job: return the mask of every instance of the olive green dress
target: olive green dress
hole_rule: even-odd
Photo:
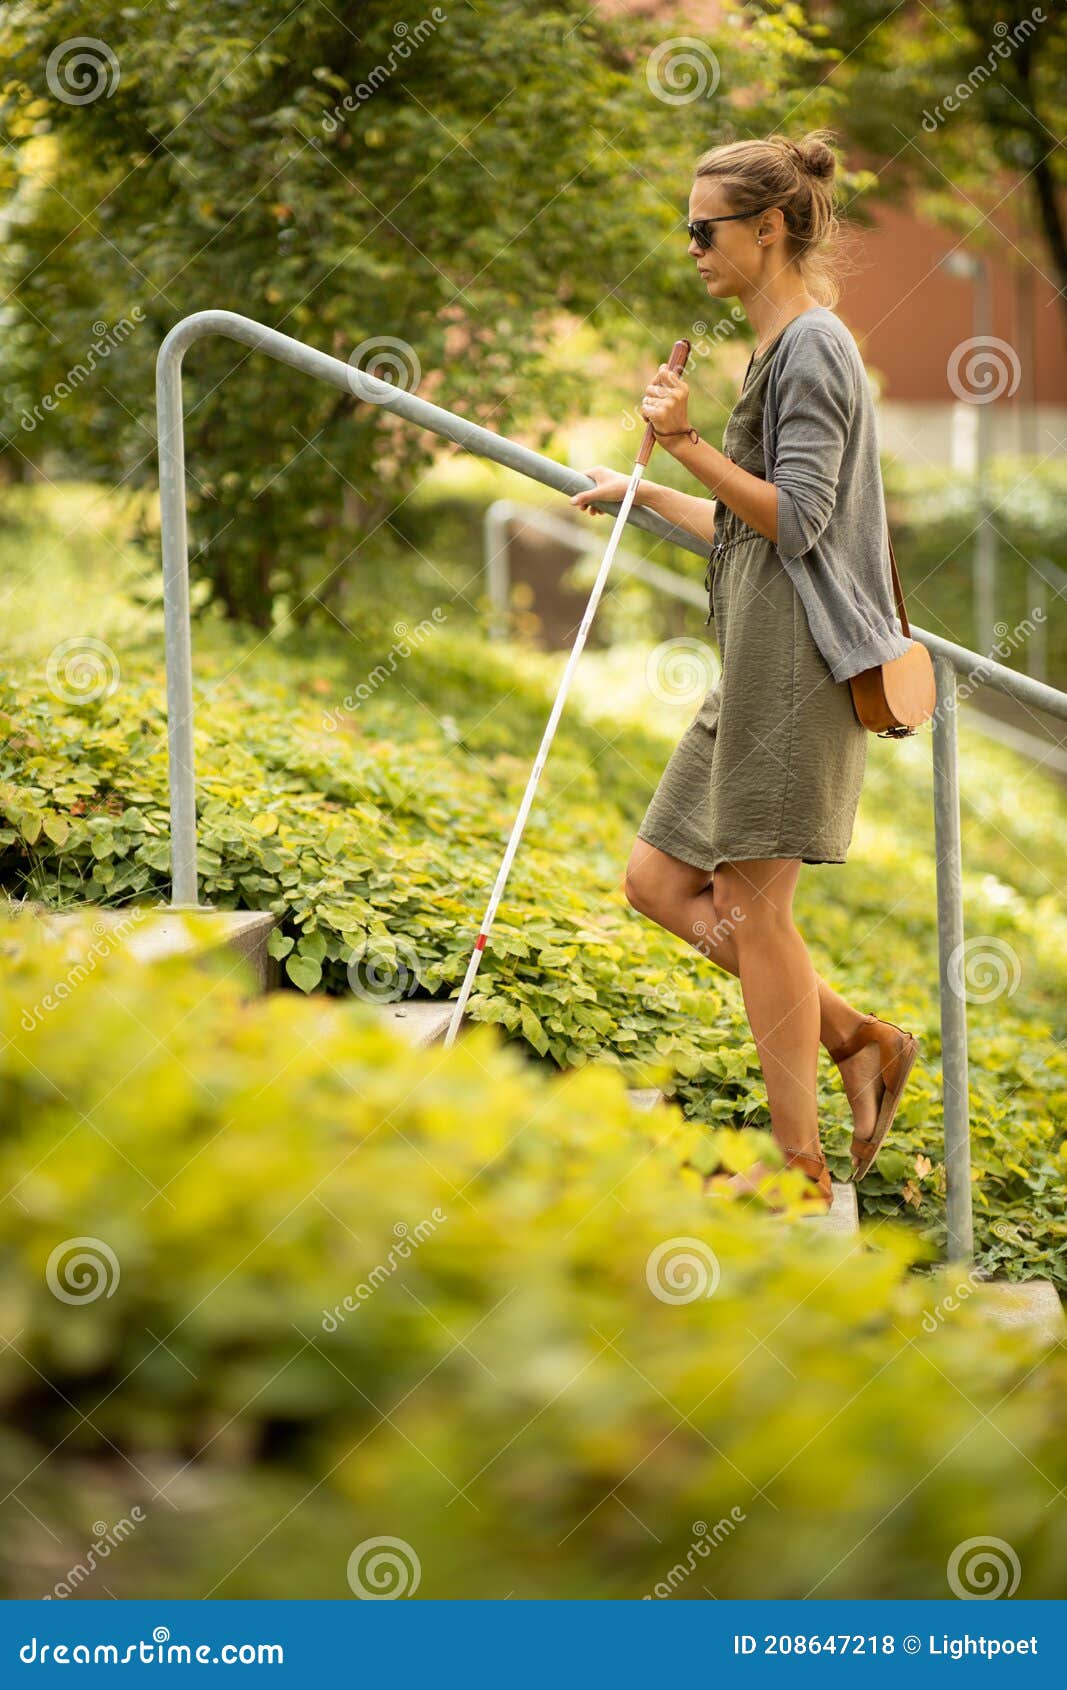
[[[716,542],[709,559],[710,596],[723,670],[671,755],[637,833],[640,838],[672,856],[711,873],[723,861],[783,858],[815,863],[845,862],[863,781],[868,733],[855,716],[848,682],[835,682],[811,635],[803,606],[771,542],[719,501],[716,513]],[[762,432],[763,398],[778,336],[760,353],[754,353],[724,434],[723,452],[748,471],[766,479]]]

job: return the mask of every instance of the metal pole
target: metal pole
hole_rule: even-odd
[[[1067,694],[988,658],[925,631],[911,624],[911,635],[929,650],[932,658],[940,656],[948,660],[949,664],[966,678],[969,690],[983,684],[1057,718],[1067,720]]]
[[[192,670],[181,373],[182,349],[173,347],[168,338],[162,345],[157,362],[157,424],[164,601],[172,883],[171,907],[198,907],[198,895]]]
[[[958,707],[955,669],[947,658],[936,653],[932,659],[936,677],[937,705],[933,719],[933,767],[943,1096],[947,1207],[947,1256],[950,1261],[968,1261],[973,1252],[973,1231],[970,1164],[967,1027],[964,956],[964,924],[957,729]]]
[[[511,513],[510,501],[500,499],[490,504],[485,513],[484,528],[488,596],[490,601],[488,636],[490,640],[502,640],[507,634],[510,589],[510,566],[508,525]]]
[[[992,422],[991,405],[978,395],[973,402],[977,405],[976,473],[977,513],[978,523],[974,546],[974,607],[977,645],[983,653],[989,653],[995,641],[996,599],[996,536],[990,517],[989,468]],[[983,257],[978,256],[973,259],[974,309],[974,334],[979,350],[989,342],[992,332],[988,267]]]
[[[1047,672],[1047,649],[1046,626],[1048,601],[1047,580],[1036,560],[1032,560],[1029,569],[1031,603],[1027,608],[1027,614],[1034,616],[1034,631],[1027,644],[1027,672],[1033,678],[1044,683]]]
[[[590,478],[447,410],[241,314],[223,310],[205,310],[182,319],[165,337],[157,358],[157,426],[167,682],[172,891],[172,907],[198,907],[192,673],[184,444],[180,370],[186,348],[210,334],[224,335],[367,402],[385,405],[411,422],[569,496],[593,486]],[[707,544],[690,532],[644,508],[632,508],[626,520],[704,558]],[[620,506],[604,503],[605,513],[616,513]]]

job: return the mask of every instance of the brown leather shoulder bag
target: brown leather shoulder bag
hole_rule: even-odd
[[[861,725],[882,737],[907,737],[932,716],[936,705],[936,685],[932,662],[928,650],[913,639],[909,650],[900,656],[865,670],[849,678],[854,710]],[[891,539],[887,530],[893,586],[901,628],[905,637],[911,639],[910,628]]]

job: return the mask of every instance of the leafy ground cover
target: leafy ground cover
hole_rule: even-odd
[[[202,895],[216,905],[270,909],[280,918],[275,950],[299,990],[371,996],[417,990],[446,995],[460,980],[545,719],[561,660],[511,648],[492,648],[457,615],[406,620],[395,603],[379,596],[351,631],[245,634],[207,616],[194,633]],[[710,1127],[768,1124],[757,1063],[736,983],[627,907],[620,884],[631,837],[671,746],[698,697],[670,718],[652,691],[612,686],[620,653],[591,658],[563,722],[469,1009],[531,1054],[562,1067],[615,1063],[635,1082],[664,1082],[689,1118]],[[36,494],[6,543],[5,576],[24,593],[30,579],[42,613],[13,627],[0,695],[6,730],[0,777],[0,880],[9,893],[59,904],[154,902],[168,890],[165,703],[152,569],[124,545],[121,524],[94,493],[101,531],[94,542],[61,511],[44,522]],[[972,1026],[971,1085],[979,1261],[1004,1273],[1067,1280],[1065,1033],[1064,796],[1039,773],[963,729],[962,742],[968,950],[961,964]],[[850,863],[804,871],[798,913],[821,970],[856,1002],[917,1030],[924,1053],[890,1148],[863,1189],[867,1214],[908,1216],[937,1244],[944,1228],[929,743],[922,737],[899,746],[875,741]],[[847,1168],[845,1103],[826,1069],[825,1140],[836,1169]],[[647,673],[649,651],[634,649],[631,672]]]

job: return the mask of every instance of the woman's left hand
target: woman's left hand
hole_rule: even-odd
[[[660,365],[656,375],[648,386],[639,411],[645,420],[651,423],[657,434],[681,432],[689,428],[688,409],[689,388],[684,379],[665,363]]]
[[[593,515],[605,514],[599,502],[621,504],[629,484],[629,476],[597,464],[583,472],[595,481],[595,486],[572,495],[570,499],[571,504]]]

